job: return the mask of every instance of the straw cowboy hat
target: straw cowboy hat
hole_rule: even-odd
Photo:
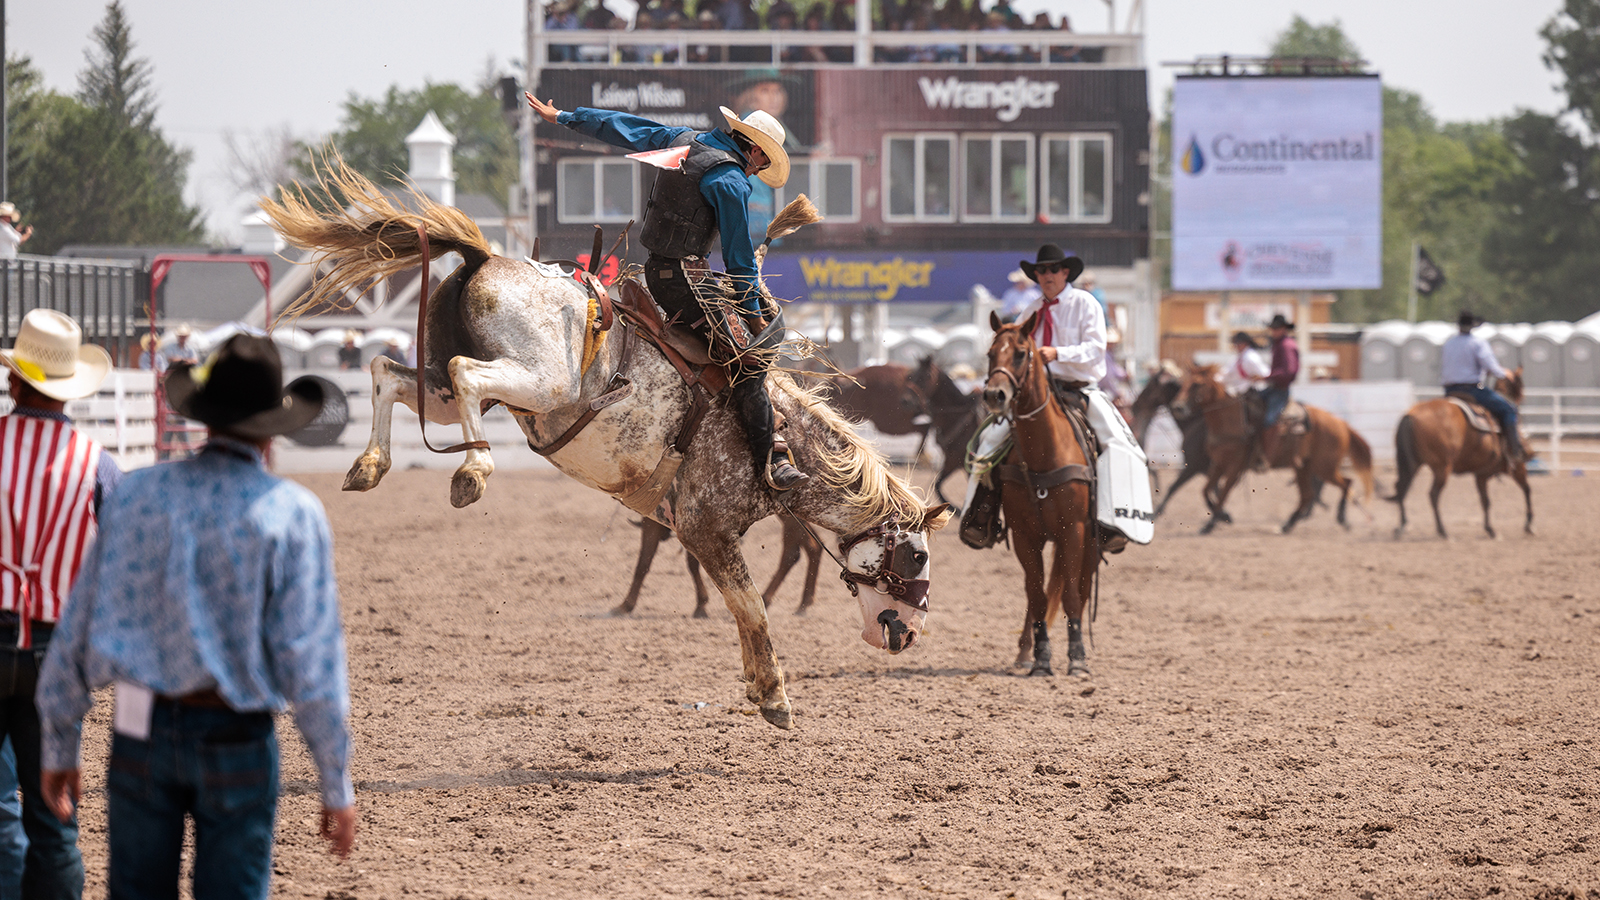
[[[186,337],[192,335],[192,327],[187,323],[180,323],[174,330],[174,334],[178,337]]]
[[[1065,264],[1068,283],[1075,281],[1083,271],[1085,265],[1083,260],[1076,256],[1067,256],[1061,248],[1054,244],[1046,244],[1041,246],[1034,261],[1020,260],[1019,264],[1023,272],[1031,280],[1037,283],[1036,267],[1040,265]]]
[[[752,111],[742,121],[728,107],[718,107],[730,129],[744,136],[761,148],[769,160],[771,165],[756,174],[764,183],[773,188],[781,187],[786,183],[790,169],[789,156],[783,145],[786,135],[783,125],[769,113],[761,110]]]
[[[309,424],[320,412],[324,402],[324,390],[315,376],[302,376],[284,388],[279,350],[270,339],[241,333],[233,336],[201,365],[178,364],[167,376],[164,384],[171,407],[180,414],[218,430],[248,438],[264,438],[293,432]]]
[[[13,350],[0,350],[0,359],[27,384],[47,397],[63,401],[79,399],[95,393],[112,367],[110,356],[99,346],[83,344],[81,328],[72,318],[52,310],[34,309],[22,319]]]
[[[20,215],[15,205],[11,201],[0,202],[0,218],[19,218]]]

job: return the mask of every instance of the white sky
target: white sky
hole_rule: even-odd
[[[314,139],[337,128],[343,103],[351,93],[374,99],[393,85],[412,90],[429,80],[470,86],[480,79],[491,57],[501,69],[523,57],[523,0],[453,0],[447,4],[402,0],[377,4],[347,0],[289,0],[244,4],[206,0],[124,0],[138,55],[151,63],[159,123],[170,141],[196,151],[187,193],[206,211],[208,228],[235,241],[250,198],[235,197],[225,175],[224,133],[245,137],[286,125],[300,138]],[[1418,92],[1442,121],[1481,120],[1528,108],[1553,113],[1560,105],[1556,79],[1539,60],[1545,46],[1536,32],[1560,8],[1559,0],[1238,0],[1145,0],[1146,59],[1152,71],[1152,104],[1160,104],[1175,71],[1160,64],[1216,54],[1260,55],[1296,13],[1317,25],[1337,20],[1388,84]],[[15,0],[7,5],[6,52],[30,56],[54,90],[75,93],[93,28],[103,16],[105,0]],[[1108,22],[1106,0],[1013,0],[1028,17],[1041,8],[1056,17],[1065,11],[1078,32],[1104,32]],[[1121,31],[1132,0],[1114,0]],[[614,8],[632,5],[628,0],[610,0]],[[44,218],[47,209],[24,213]]]

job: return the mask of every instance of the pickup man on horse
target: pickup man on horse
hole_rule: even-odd
[[[1145,456],[1124,419],[1098,385],[1106,375],[1107,331],[1103,309],[1093,295],[1070,284],[1084,271],[1083,259],[1066,255],[1058,245],[1044,244],[1033,261],[1019,261],[1024,274],[1039,285],[1043,295],[1020,311],[1019,320],[1039,312],[1033,335],[1058,396],[1064,391],[1077,391],[1085,400],[1088,420],[1101,447],[1095,468],[1101,485],[1098,515],[1102,545],[1110,552],[1120,552],[1131,538],[1139,543],[1149,543],[1153,518]],[[998,448],[1010,433],[1011,424],[998,418],[978,437],[979,456]],[[973,509],[973,498],[981,479],[969,479],[966,509]],[[1132,455],[1137,466],[1115,465],[1116,457]],[[981,506],[999,514],[999,504],[985,504]]]
[[[1275,314],[1269,325],[1271,360],[1269,373],[1266,377],[1267,387],[1260,392],[1264,405],[1259,444],[1268,466],[1275,456],[1278,442],[1277,423],[1290,401],[1290,387],[1297,378],[1300,368],[1299,348],[1292,335],[1294,326],[1280,313]]]
[[[769,114],[758,109],[741,120],[727,108],[720,108],[729,128],[699,133],[688,127],[671,127],[628,113],[581,107],[567,112],[525,93],[528,103],[544,120],[632,151],[681,150],[675,158],[655,163],[661,167],[646,207],[639,240],[650,253],[645,266],[645,283],[656,301],[668,314],[691,328],[710,319],[696,292],[695,282],[709,278],[704,261],[714,239],[720,236],[722,258],[750,335],[758,334],[764,326],[754,248],[749,233],[750,175],[777,189],[786,182],[790,167],[783,126]],[[786,455],[774,457],[774,415],[765,387],[765,370],[755,354],[741,355],[731,386],[733,404],[743,420],[758,474],[775,490],[788,490],[807,478]]]
[[[1501,422],[1508,457],[1514,462],[1524,457],[1517,425],[1517,408],[1498,392],[1482,384],[1484,374],[1503,379],[1509,374],[1499,363],[1485,339],[1472,334],[1472,329],[1486,321],[1467,310],[1462,310],[1458,317],[1458,333],[1445,341],[1441,350],[1441,380],[1446,394],[1464,394],[1492,413]]]

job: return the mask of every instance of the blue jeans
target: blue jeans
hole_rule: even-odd
[[[18,780],[16,772],[16,757],[8,738],[0,748],[0,900],[19,900],[26,851],[28,844],[22,824],[22,810],[18,792]]]
[[[158,699],[154,710],[149,741],[140,741],[121,734],[114,735],[107,784],[110,857],[109,894],[112,899],[177,898],[185,815],[195,820],[193,891],[195,899],[268,897],[279,774],[278,750],[271,713],[237,713],[224,708],[196,707]]]
[[[1515,433],[1518,416],[1517,409],[1504,396],[1493,390],[1473,384],[1454,384],[1445,386],[1446,393],[1460,393],[1470,395],[1476,403],[1484,407],[1499,420],[1506,431]]]
[[[83,893],[84,871],[77,845],[78,831],[76,815],[64,825],[45,804],[40,789],[40,725],[34,700],[38,669],[44,655],[52,627],[35,623],[33,627],[33,647],[24,651],[16,648],[17,626],[0,627],[0,734],[9,737],[15,754],[18,779],[22,794],[22,821],[28,842],[22,873],[23,894],[30,898],[52,898],[56,900],[77,900]]]
[[[1288,388],[1276,387],[1268,387],[1262,391],[1264,405],[1263,428],[1273,426],[1278,420],[1289,402],[1290,397]]]

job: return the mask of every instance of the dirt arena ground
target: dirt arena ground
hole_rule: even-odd
[[[350,652],[356,782],[362,829],[352,859],[337,864],[315,839],[315,773],[287,719],[275,896],[320,898],[799,897],[1587,898],[1600,896],[1600,551],[1600,476],[1536,479],[1537,539],[1520,534],[1521,496],[1504,480],[1491,488],[1501,541],[1484,537],[1470,479],[1453,481],[1444,497],[1451,542],[1433,538],[1424,497],[1412,497],[1413,535],[1393,541],[1394,508],[1379,502],[1346,533],[1322,510],[1291,537],[1275,533],[1293,500],[1281,474],[1249,476],[1233,507],[1238,524],[1198,537],[1199,493],[1185,487],[1150,547],[1132,548],[1106,568],[1087,680],[1025,677],[1011,666],[1022,615],[1019,566],[1007,550],[970,551],[949,531],[937,535],[929,640],[896,658],[862,644],[854,602],[826,569],[815,614],[797,619],[798,572],[784,588],[771,621],[798,724],[787,733],[767,725],[743,699],[733,619],[715,600],[710,621],[691,620],[692,590],[676,545],[664,548],[633,619],[607,615],[626,590],[638,534],[619,505],[550,471],[500,472],[476,507],[449,508],[447,471],[400,471],[369,495],[341,494],[338,475],[299,476],[324,499],[335,527]],[[100,702],[87,731],[83,842],[92,896],[104,895],[104,765],[108,712]],[[753,568],[763,580],[776,562],[778,526],[769,519],[746,537]]]

